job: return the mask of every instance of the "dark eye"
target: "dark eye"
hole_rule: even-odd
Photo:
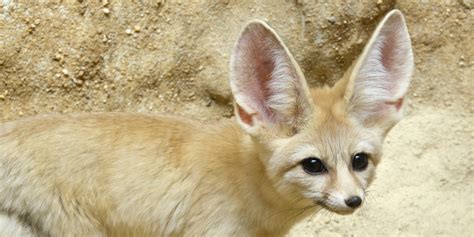
[[[326,171],[326,169],[321,160],[317,158],[313,157],[309,157],[309,158],[304,159],[301,164],[305,172],[309,173],[307,174],[316,175],[322,173]]]
[[[352,165],[353,169],[357,171],[361,171],[366,169],[368,165],[368,156],[366,153],[360,152],[362,153],[356,153],[353,157],[352,161]]]

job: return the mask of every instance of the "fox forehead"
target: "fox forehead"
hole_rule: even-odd
[[[361,129],[355,124],[345,121],[338,120],[333,117],[329,117],[317,127],[313,128],[308,131],[308,135],[319,153],[319,158],[329,163],[340,161],[345,161],[349,162],[353,154],[361,152],[372,154],[378,154],[380,149],[378,140],[376,135],[365,129]]]
[[[380,156],[381,150],[382,137],[372,130],[363,127],[353,119],[350,116],[347,112],[343,100],[343,94],[340,83],[332,88],[327,87],[312,89],[311,94],[315,107],[312,118],[307,127],[301,131],[300,135],[296,136],[293,144],[296,155],[295,159],[303,159],[306,157],[315,156],[324,161],[329,165],[334,164],[338,161],[342,161],[349,163],[353,154],[360,152],[370,154],[376,164]]]
[[[316,157],[322,160],[329,166],[335,167],[338,162],[349,163],[353,154],[361,152],[369,154],[372,158],[375,164],[377,164],[381,154],[381,141],[377,135],[366,129],[361,128],[355,124],[351,123],[350,120],[343,120],[335,119],[330,113],[326,113],[323,118],[321,113],[315,112],[313,122],[299,133],[291,138],[280,140],[276,146],[285,158],[290,160],[290,165],[296,165],[304,159],[310,157]]]

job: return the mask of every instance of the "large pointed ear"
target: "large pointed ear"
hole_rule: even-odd
[[[273,29],[264,22],[259,20],[255,20],[248,23],[242,32],[235,47],[230,64],[230,85],[235,101],[235,114],[237,120],[244,130],[253,135],[257,134],[263,130],[275,134],[292,135],[302,128],[309,117],[313,107],[309,99],[309,90],[302,72],[287,48]]]
[[[379,24],[354,67],[349,80],[346,91],[345,98],[348,105],[349,114],[355,118],[366,127],[378,127],[382,129],[386,132],[400,120],[403,114],[404,96],[406,94],[411,78],[413,67],[413,56],[410,39],[403,15],[399,10],[391,10]]]

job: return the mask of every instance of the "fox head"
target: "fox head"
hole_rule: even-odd
[[[331,88],[321,88],[309,89],[304,76],[294,58],[275,31],[263,21],[257,20],[251,21],[243,30],[233,52],[230,65],[230,85],[235,101],[235,113],[237,121],[245,132],[249,134],[259,151],[259,158],[265,166],[266,174],[279,195],[288,201],[299,200],[306,204],[311,203],[341,214],[349,214],[364,203],[365,191],[373,179],[376,167],[381,157],[383,140],[387,133],[402,117],[404,104],[404,97],[410,82],[413,66],[413,58],[411,43],[403,15],[400,11],[394,10],[387,14],[377,27],[361,55],[343,77]]]

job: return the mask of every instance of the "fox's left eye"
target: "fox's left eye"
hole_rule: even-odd
[[[361,171],[366,169],[368,165],[368,156],[366,153],[360,152],[361,153],[356,153],[353,157],[352,161],[352,165],[353,169],[357,171]]]

